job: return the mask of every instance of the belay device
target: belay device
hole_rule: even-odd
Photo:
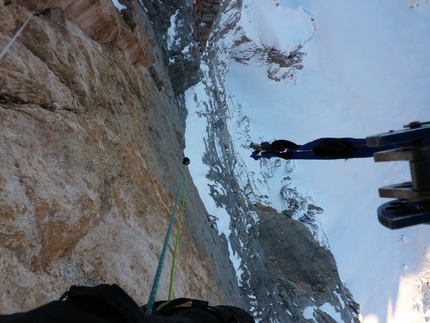
[[[396,145],[400,148],[379,152],[374,154],[374,162],[393,161],[409,161],[411,176],[411,181],[403,183],[386,186],[378,189],[380,197],[396,199],[381,205],[377,210],[379,222],[388,228],[395,229],[426,223],[430,224],[430,122],[411,122],[401,130],[388,132],[366,138],[367,145],[370,147],[376,147],[390,145]]]

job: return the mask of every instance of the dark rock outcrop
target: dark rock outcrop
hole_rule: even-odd
[[[210,35],[214,24],[219,17],[221,10],[221,0],[198,0],[194,2],[193,11],[193,16],[195,24],[195,36],[196,40],[200,43],[203,48],[205,48]]]
[[[200,67],[201,57],[200,59],[201,46],[200,42],[195,37],[195,23],[193,19],[193,6],[192,1],[186,0],[176,1],[142,0],[143,7],[149,18],[153,23],[156,34],[157,41],[163,53],[164,66],[166,66],[169,74],[169,78],[175,95],[179,95],[191,86],[196,84],[201,80],[202,74]]]
[[[358,314],[359,306],[353,300],[347,289],[343,285],[338,274],[336,264],[332,254],[326,249],[319,245],[307,227],[302,223],[279,214],[262,215],[259,224],[259,235],[258,240],[261,245],[267,261],[266,270],[260,270],[253,272],[251,288],[259,297],[259,301],[264,304],[269,304],[262,312],[271,313],[271,319],[275,318],[281,322],[302,322],[303,313],[307,308],[317,322],[333,322],[333,318],[318,309],[323,306],[327,306],[339,314],[343,322],[351,322],[358,321]],[[256,292],[262,289],[263,293]],[[350,314],[355,312],[355,317]],[[338,295],[337,299],[332,295]]]

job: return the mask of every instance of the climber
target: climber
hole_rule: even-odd
[[[240,308],[232,306],[209,306],[207,302],[182,298],[169,301],[157,301],[151,315],[145,315],[145,306],[139,307],[129,295],[117,285],[102,284],[94,287],[72,286],[60,299],[27,312],[8,315],[0,315],[0,323],[74,323],[78,322],[83,323],[181,323],[221,323],[225,322],[238,323],[254,323],[252,316]]]
[[[278,157],[289,160],[290,159],[338,159],[361,158],[372,157],[375,152],[398,148],[395,146],[373,147],[368,147],[366,143],[366,139],[346,138],[321,138],[302,145],[298,145],[288,140],[276,140],[271,143],[265,142],[258,144],[251,142],[250,147],[255,150],[251,153],[251,157],[257,160],[263,157],[266,158]]]

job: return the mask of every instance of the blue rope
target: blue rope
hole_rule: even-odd
[[[33,11],[28,18],[16,33],[6,46],[2,51],[0,54],[0,60],[2,59],[14,42],[18,37],[24,29],[32,17],[34,13]]]
[[[183,182],[182,206],[179,219],[178,231],[176,236],[176,240],[172,261],[172,265],[171,269],[170,282],[168,298],[169,302],[173,297],[173,292],[174,276],[176,260],[178,252],[179,246],[180,236],[183,219],[184,209],[185,209],[186,193],[186,176]]]
[[[151,315],[154,305],[161,275],[165,258],[168,245],[174,221],[176,210],[180,197],[181,193],[181,189],[183,185],[185,178],[187,164],[184,163],[184,167],[181,184],[178,192],[172,215],[170,221],[169,227],[165,239],[164,244],[158,265],[153,285],[148,302],[145,314]]]

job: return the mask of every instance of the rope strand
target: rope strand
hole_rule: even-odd
[[[180,236],[181,230],[184,211],[185,206],[186,192],[186,178],[185,176],[183,188],[182,206],[180,214],[178,229],[177,235],[176,238],[175,247],[173,256],[172,263],[170,278],[170,284],[169,289],[168,300],[172,300],[173,296],[173,292],[174,276],[177,254],[179,247]]]
[[[17,32],[2,51],[0,54],[0,60],[2,59],[14,42],[24,29],[30,20],[33,16],[34,12],[32,12],[28,18]]]
[[[181,193],[181,189],[185,180],[186,163],[184,165],[183,175],[182,177],[181,184],[179,188],[177,196],[170,221],[167,233],[165,239],[162,251],[155,276],[153,285],[148,302],[145,314],[151,315],[154,305],[161,275],[165,258],[168,245],[174,221],[176,210],[179,200]]]

